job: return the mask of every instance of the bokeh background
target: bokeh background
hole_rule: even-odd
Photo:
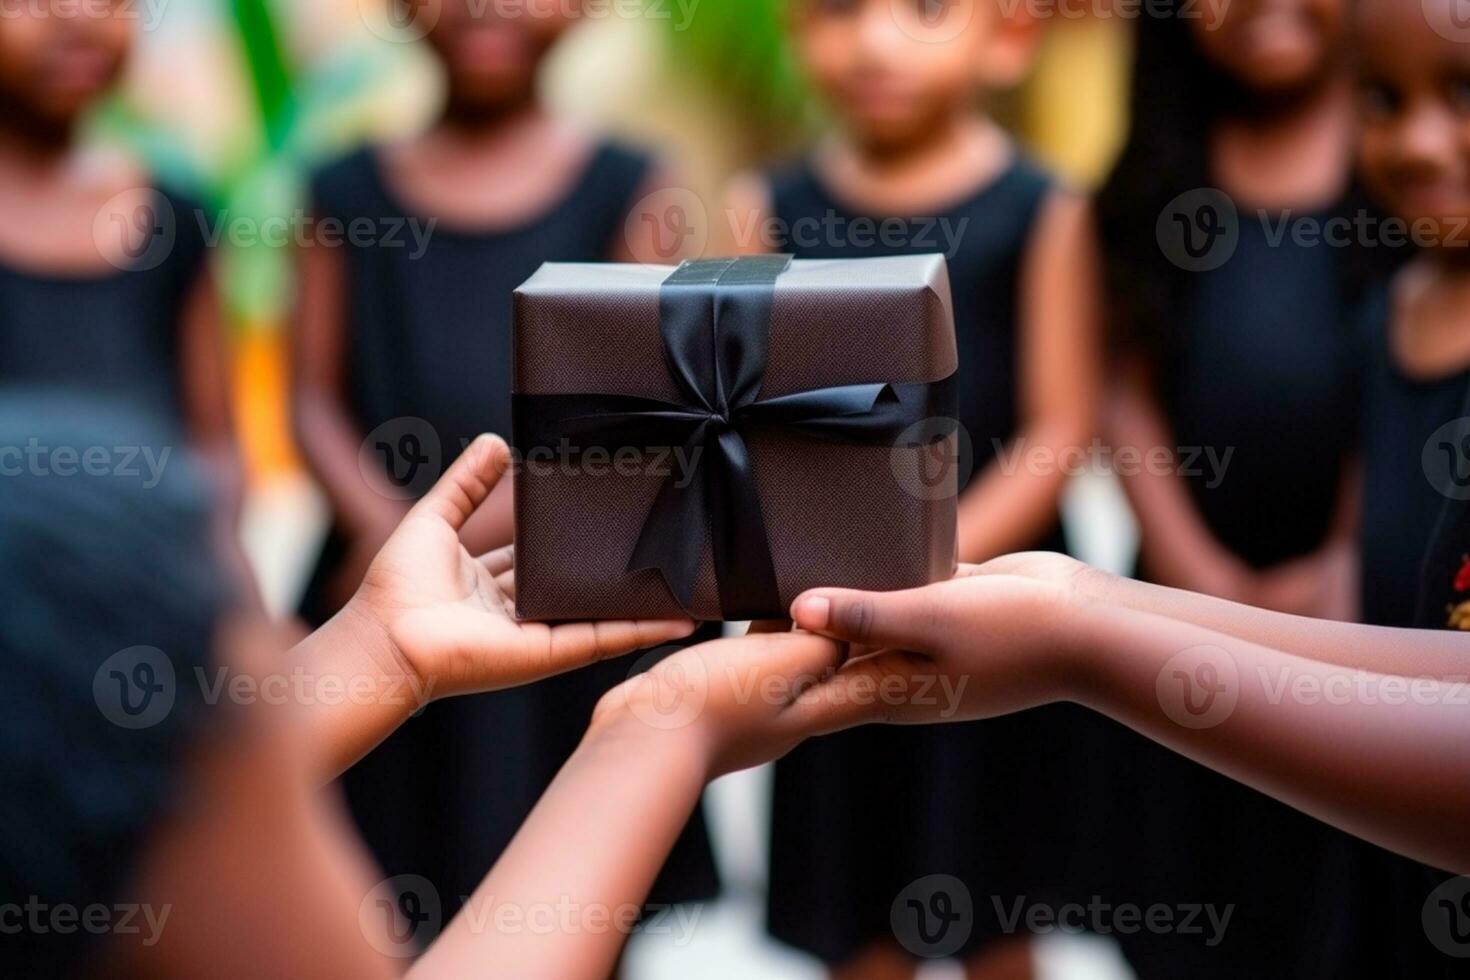
[[[259,222],[303,207],[304,175],[313,164],[366,140],[388,139],[411,132],[431,117],[441,93],[435,66],[415,41],[396,32],[385,15],[389,0],[137,0],[142,30],[126,83],[89,123],[88,139],[126,144],[179,186],[191,190],[226,217]],[[601,4],[565,37],[544,76],[545,97],[559,112],[663,151],[713,214],[730,175],[797,150],[823,123],[782,42],[782,0],[649,0],[639,16],[622,4]],[[213,251],[226,300],[236,378],[237,416],[249,477],[244,536],[268,600],[279,611],[292,609],[324,525],[324,509],[297,461],[286,415],[285,324],[294,298],[290,256],[285,248],[226,243]],[[1038,67],[1026,84],[992,108],[1031,151],[1079,185],[1089,186],[1106,171],[1121,136],[1129,50],[1129,23],[1093,9],[1089,15],[1051,18]],[[726,779],[712,789],[707,805],[728,890],[723,901],[696,910],[692,933],[638,937],[629,949],[629,974],[634,977],[821,977],[819,966],[766,940],[761,924],[767,774],[760,771]],[[1071,492],[1068,520],[1083,556],[1113,568],[1128,563],[1129,521],[1112,488],[1099,479],[1081,480]],[[1048,977],[1107,977],[1127,974],[1102,940],[1055,936],[1042,945],[1041,966]]]

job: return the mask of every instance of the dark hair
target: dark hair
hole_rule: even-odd
[[[1096,197],[1097,220],[1105,247],[1105,268],[1111,337],[1114,347],[1156,358],[1165,352],[1171,342],[1170,320],[1183,307],[1193,275],[1172,263],[1163,252],[1156,237],[1156,220],[1176,197],[1191,190],[1215,186],[1208,152],[1211,133],[1224,115],[1250,110],[1253,97],[1202,54],[1175,0],[1164,0],[1170,13],[1141,18],[1137,23],[1134,67],[1129,104],[1129,134],[1116,165]],[[1399,260],[1399,250],[1354,246],[1345,257],[1345,287],[1356,292],[1381,279]],[[1348,193],[1348,208],[1372,210],[1369,200],[1355,180]]]
[[[210,662],[216,624],[233,594],[211,549],[213,521],[209,489],[176,433],[117,404],[43,392],[0,395],[0,667],[0,903],[39,902],[52,909],[117,903],[125,897],[141,851],[176,788],[178,767],[204,713],[202,690],[193,673]],[[93,949],[86,929],[63,935],[52,929],[32,930],[26,922],[18,935],[7,936],[0,971],[17,975],[61,975],[77,970]],[[119,714],[113,683],[124,680],[144,662],[151,678],[172,688],[136,719]],[[136,450],[146,447],[165,462],[150,471],[139,463]]]
[[[1200,54],[1184,20],[1176,16],[1142,17],[1137,25],[1133,75],[1129,104],[1129,134],[1115,167],[1096,197],[1097,217],[1105,248],[1105,266],[1113,340],[1121,346],[1153,346],[1162,339],[1169,312],[1177,309],[1188,283],[1187,274],[1169,261],[1158,245],[1153,218],[1182,192],[1210,185],[1208,137],[1226,102],[1229,85],[1220,72]]]

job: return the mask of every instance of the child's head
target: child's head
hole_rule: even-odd
[[[1359,0],[1354,15],[1360,97],[1360,163],[1365,182],[1384,206],[1412,226],[1418,239],[1465,248],[1470,240],[1470,107],[1470,29],[1457,30],[1453,17],[1458,0],[1427,0],[1407,6],[1400,0]]]
[[[534,97],[537,72],[549,50],[575,17],[578,4],[569,0],[390,0],[401,5],[434,7],[426,40],[445,68],[452,110],[465,116],[490,118],[526,104]]]
[[[1258,96],[1287,95],[1313,86],[1331,73],[1341,52],[1344,34],[1344,0],[1205,0],[1193,15],[1188,16],[1181,5],[1178,16],[1185,20],[1202,56],[1241,88]]]
[[[790,0],[793,6],[791,21],[797,52],[807,74],[855,139],[870,146],[897,148],[921,139],[938,123],[969,107],[980,92],[1008,87],[1021,80],[1030,64],[1038,32],[1034,19],[995,0]]]
[[[47,135],[67,134],[82,112],[117,81],[132,45],[133,20],[122,0],[100,0],[82,4],[17,3],[0,18],[0,115]]]

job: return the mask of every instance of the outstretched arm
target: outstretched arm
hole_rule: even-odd
[[[583,742],[543,796],[495,867],[415,968],[414,976],[552,977],[593,980],[609,976],[660,867],[710,779],[779,757],[807,736],[827,729],[831,704],[802,698],[812,683],[835,670],[843,655],[842,646],[812,635],[784,634],[710,643],[681,652],[605,695]]]
[[[1461,638],[1410,630],[1385,630],[1296,619],[1166,590],[1139,589],[1115,581],[1111,598],[1089,593],[1086,581],[1016,575],[988,567],[926,589],[880,594],[819,590],[796,601],[793,618],[802,627],[879,650],[850,662],[830,683],[846,691],[928,672],[968,680],[960,717],[987,717],[1057,700],[1078,700],[1175,750],[1357,835],[1439,867],[1470,871],[1470,685],[1470,649]],[[934,707],[888,703],[848,709],[847,721],[933,722]]]

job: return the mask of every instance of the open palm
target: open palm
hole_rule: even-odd
[[[689,635],[696,625],[690,620],[625,620],[551,625],[515,619],[513,547],[506,547],[476,559],[460,542],[461,529],[510,468],[510,452],[498,437],[482,436],[472,443],[424,498],[416,504],[373,561],[354,601],[381,625],[406,666],[441,697],[511,687]]]

